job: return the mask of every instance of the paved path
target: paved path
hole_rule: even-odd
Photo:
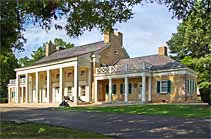
[[[24,108],[0,107],[1,115],[1,120],[20,121],[30,121],[40,123],[45,123],[54,125],[59,126],[67,127],[81,130],[88,131],[96,132],[121,138],[187,138],[195,138],[199,139],[204,138],[211,138],[211,133],[210,129],[211,127],[211,119],[194,119],[180,118],[160,116],[148,116],[140,115],[118,114],[101,113],[93,112],[82,112],[64,111],[54,110],[51,108],[38,108],[36,109]]]

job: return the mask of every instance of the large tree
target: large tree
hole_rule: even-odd
[[[63,17],[67,18],[67,23],[63,25],[54,25],[58,29],[65,29],[70,37],[77,37],[81,35],[86,30],[92,30],[93,28],[97,28],[102,32],[106,31],[111,30],[113,26],[117,23],[125,22],[132,18],[134,13],[132,11],[133,6],[137,4],[144,4],[148,2],[157,2],[161,4],[165,4],[169,9],[173,11],[175,17],[182,19],[188,15],[189,15],[191,11],[195,9],[194,5],[198,0],[133,0],[8,0],[10,1],[4,0],[0,2],[0,9],[1,18],[0,22],[1,26],[1,33],[2,51],[7,51],[8,49],[15,48],[21,49],[25,40],[23,34],[24,28],[27,23],[31,23],[38,24],[44,29],[48,30],[51,26],[51,22],[53,19],[58,20]],[[210,0],[200,0],[204,8],[206,8],[206,14],[211,14],[211,7]]]
[[[201,92],[211,93],[211,39],[211,14],[206,14],[206,8],[204,8],[202,3],[199,0],[195,5],[195,10],[192,11],[179,25],[177,31],[167,43],[170,49],[170,53],[172,54],[172,57],[180,61],[184,64],[193,69],[199,73],[198,78],[199,85]]]

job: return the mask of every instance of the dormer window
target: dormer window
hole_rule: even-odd
[[[118,50],[115,50],[112,52],[116,55],[118,55],[119,54]]]

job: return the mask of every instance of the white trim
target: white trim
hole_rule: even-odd
[[[115,78],[125,78],[126,76],[129,77],[136,77],[147,76],[151,76],[151,73],[148,73],[143,72],[139,73],[131,73],[127,74],[115,75],[99,76],[94,77],[98,80],[102,80],[112,78],[112,79]]]
[[[72,67],[77,65],[77,61],[73,61],[71,62],[65,63],[53,65],[50,65],[46,67],[41,66],[33,69],[34,68],[22,70],[15,72],[19,75],[29,73],[39,72],[49,70],[60,69],[58,68]]]
[[[55,62],[50,62],[42,64],[34,65],[27,67],[20,68],[16,68],[15,71],[21,71],[31,69],[43,67],[55,65],[65,63],[69,63],[74,61],[78,61],[76,60],[79,58],[75,57],[74,58],[63,60]]]
[[[160,81],[160,94],[168,94],[168,80],[158,80]],[[167,87],[166,85],[167,90],[166,91],[162,91],[162,82],[164,82],[165,81],[167,83]]]
[[[154,76],[158,76],[173,75],[182,75],[186,74],[191,75],[195,77],[197,77],[198,74],[194,71],[188,68],[184,68],[180,69],[171,69],[165,70],[153,71],[153,78]]]

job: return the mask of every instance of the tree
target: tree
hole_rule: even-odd
[[[190,11],[195,10],[195,3],[200,0],[176,0],[178,1],[168,0],[103,0],[94,0],[96,1],[88,0],[24,0],[17,0],[11,1],[1,1],[0,5],[1,11],[1,22],[0,20],[1,28],[1,36],[3,51],[7,51],[13,48],[21,49],[25,40],[23,34],[24,28],[27,23],[31,23],[38,24],[44,29],[48,30],[51,26],[51,21],[54,19],[59,19],[63,17],[67,18],[67,23],[64,25],[55,25],[56,29],[65,29],[70,37],[77,37],[83,34],[84,31],[87,30],[91,31],[93,28],[97,28],[102,32],[111,30],[114,25],[118,23],[126,22],[132,18],[134,13],[132,11],[133,7],[138,4],[142,4],[145,2],[157,2],[161,4],[165,4],[174,13],[174,17],[181,19],[183,19],[191,13]],[[211,7],[210,0],[201,0],[202,5],[205,9],[206,14],[211,14]]]
[[[173,55],[172,57],[176,59],[177,60],[179,60],[184,64],[193,69],[199,73],[198,77],[199,87],[201,92],[203,92],[207,93],[207,98],[209,98],[211,93],[210,91],[211,85],[211,14],[205,14],[206,10],[203,6],[203,5],[199,0],[195,5],[195,10],[192,11],[183,21],[178,27],[177,33],[173,34],[172,38],[167,42],[167,43],[169,47],[170,51]]]
[[[60,38],[55,38],[54,41],[54,43],[52,43],[58,47],[69,48],[73,48],[74,46],[74,44],[68,43],[64,41]]]
[[[9,53],[3,54],[1,52],[0,57],[0,61],[1,65],[0,70],[0,103],[5,102],[6,102],[7,92],[7,85],[9,81],[9,79],[14,79],[16,78],[16,74],[14,70],[14,69],[19,67],[18,62],[18,61],[15,57],[15,55],[11,52],[7,52]]]

